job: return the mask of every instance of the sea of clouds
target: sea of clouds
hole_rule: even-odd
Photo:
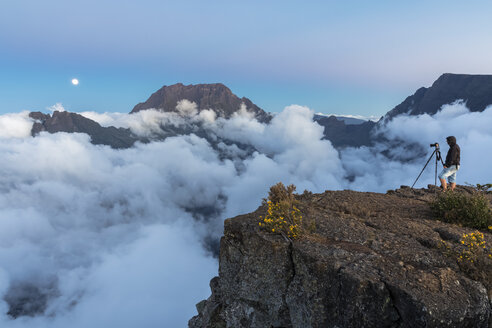
[[[209,280],[217,274],[218,263],[206,246],[206,240],[220,238],[224,219],[255,210],[267,194],[269,187],[279,181],[295,184],[300,192],[306,189],[315,192],[343,189],[380,192],[412,184],[431,153],[430,143],[441,142],[444,157],[447,150],[444,138],[454,134],[462,150],[462,167],[458,174],[458,183],[490,183],[490,172],[492,137],[492,106],[481,113],[470,113],[463,102],[445,106],[436,115],[399,116],[377,130],[387,138],[373,147],[334,149],[329,141],[323,139],[323,128],[312,121],[314,112],[306,107],[293,105],[276,114],[269,124],[258,122],[244,107],[229,119],[217,118],[212,110],[198,111],[193,103],[184,100],[178,104],[178,113],[163,113],[150,109],[133,114],[81,112],[102,125],[128,128],[137,135],[152,138],[168,126],[199,125],[207,131],[208,139],[191,133],[144,144],[138,143],[130,149],[116,150],[107,146],[93,145],[86,134],[42,133],[34,139],[29,132],[33,122],[26,113],[0,115],[0,327],[185,327],[189,318],[196,314],[195,304],[210,295]],[[428,167],[415,187],[422,187],[434,181],[433,167]],[[20,306],[32,316],[21,316],[14,320],[8,314]],[[218,208],[205,216],[197,217],[194,209]],[[210,142],[215,136],[217,141],[213,146]]]

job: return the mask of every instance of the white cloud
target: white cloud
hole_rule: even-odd
[[[383,191],[396,188],[400,185],[412,185],[433,150],[429,145],[436,142],[440,144],[444,161],[448,150],[445,138],[453,134],[461,148],[461,167],[458,173],[458,183],[488,183],[489,175],[487,165],[492,159],[492,153],[486,151],[492,148],[492,105],[482,112],[469,112],[462,102],[457,102],[451,105],[446,105],[437,113],[433,115],[424,114],[416,116],[401,115],[397,117],[379,129],[389,140],[402,140],[406,143],[390,143],[388,150],[393,154],[402,154],[410,160],[405,163],[389,159],[379,152],[389,146],[380,144],[372,148],[363,147],[359,149],[349,148],[341,152],[341,157],[343,164],[349,175],[355,176],[355,182],[347,184],[351,189],[362,190]],[[423,176],[419,180],[415,187],[421,187],[434,183],[434,161],[426,169]],[[413,143],[415,147],[408,147],[408,143]],[[438,173],[443,168],[439,164]]]
[[[25,113],[0,116],[0,125],[6,127],[0,136],[0,295],[13,300],[29,283],[49,298],[44,314],[12,320],[6,316],[7,304],[0,301],[0,324],[4,327],[136,327],[182,327],[195,312],[194,303],[209,296],[208,281],[216,274],[217,263],[201,248],[206,235],[221,235],[223,219],[256,209],[270,186],[279,181],[316,192],[346,188],[368,191],[383,191],[413,182],[430,154],[429,143],[441,142],[445,156],[444,137],[455,134],[462,149],[462,168],[458,174],[458,182],[487,183],[491,155],[486,150],[492,147],[492,108],[480,113],[470,113],[458,102],[433,116],[397,117],[381,130],[392,140],[374,147],[348,148],[339,153],[323,138],[323,128],[312,121],[314,113],[309,108],[294,105],[275,115],[269,124],[258,123],[248,112],[241,111],[229,119],[216,118],[212,111],[188,112],[189,116],[148,110],[133,114],[105,113],[82,113],[102,124],[130,128],[136,135],[151,136],[162,132],[161,127],[200,124],[211,139],[218,142],[215,146],[194,134],[174,137],[121,150],[92,145],[85,134],[43,133],[34,138],[29,137],[32,122]],[[392,154],[406,154],[411,160],[404,163],[390,159],[380,153],[390,143]],[[418,186],[433,182],[433,170],[427,169]],[[192,218],[207,210],[206,221]],[[407,146],[393,142],[405,139]]]
[[[32,127],[33,121],[29,119],[28,114],[29,116],[29,111],[25,111],[18,114],[5,114],[0,116],[0,138],[25,138],[30,136]]]
[[[201,110],[199,114],[199,120],[204,122],[205,123],[210,123],[208,124],[214,123],[217,117],[215,111],[211,110]]]
[[[186,99],[185,99],[178,101],[176,108],[179,114],[180,114],[186,117],[187,116],[195,116],[198,112],[197,104]]]
[[[58,111],[61,112],[65,111],[65,109],[61,103],[56,103],[55,105],[48,107],[47,106],[47,110],[48,110],[52,112]]]
[[[48,300],[45,316],[23,317],[12,321],[2,311],[0,321],[4,327],[27,326],[94,326],[136,326],[184,326],[195,311],[194,303],[209,296],[208,281],[216,272],[218,264],[201,248],[205,235],[220,236],[223,218],[256,209],[271,184],[281,181],[320,191],[328,184],[333,188],[340,187],[335,173],[324,170],[328,168],[340,171],[341,167],[335,151],[329,142],[320,140],[322,128],[311,121],[312,113],[309,109],[294,106],[277,116],[269,126],[258,122],[245,110],[229,120],[217,119],[207,110],[186,119],[177,114],[146,110],[132,115],[83,113],[105,124],[128,127],[142,135],[150,135],[160,131],[162,124],[187,124],[186,120],[203,125],[209,133],[258,148],[262,152],[251,155],[234,144],[218,146],[232,154],[248,158],[243,161],[222,158],[206,140],[192,134],[136,146],[126,150],[115,150],[105,146],[93,146],[88,135],[61,133],[54,134],[42,133],[33,139],[26,132],[33,122],[25,114],[14,116],[24,131],[17,139],[11,133],[0,139],[0,265],[0,290],[6,298],[12,300],[25,291],[26,286],[35,286]],[[209,214],[206,222],[197,222],[191,217],[204,209],[215,207],[223,212],[220,216]],[[0,116],[0,122],[10,120],[11,116]]]

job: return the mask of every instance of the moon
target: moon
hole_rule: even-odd
[[[74,85],[78,85],[79,84],[79,80],[75,78],[74,77],[71,81],[72,84]]]

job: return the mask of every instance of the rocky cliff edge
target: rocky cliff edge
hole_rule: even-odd
[[[439,245],[443,242],[458,245],[462,235],[474,230],[433,220],[427,203],[440,190],[430,185],[428,189],[403,188],[383,194],[348,191],[327,191],[322,194],[306,193],[297,197],[305,219],[316,221],[316,231],[291,242],[281,236],[263,231],[258,226],[259,216],[266,213],[264,205],[255,212],[226,220],[224,235],[221,241],[219,274],[210,282],[212,293],[208,300],[197,303],[198,315],[190,320],[189,327],[451,327],[486,327],[490,325],[491,309],[491,288],[490,283],[491,265],[487,266],[480,279],[464,272],[454,257],[447,255]],[[492,244],[492,234],[485,232],[485,241]],[[465,187],[461,187],[461,192],[471,192]]]

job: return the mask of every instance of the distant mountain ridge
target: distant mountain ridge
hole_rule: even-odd
[[[363,121],[363,123],[357,124],[349,124],[333,115],[331,116],[314,115],[314,121],[324,127],[324,138],[330,140],[335,148],[344,147],[353,147],[370,146],[372,142],[371,132],[376,123],[372,121]]]
[[[377,117],[368,117],[349,115],[328,114],[320,113],[315,113],[314,117],[316,121],[317,116],[318,117],[328,117],[332,116],[336,117],[339,121],[343,121],[345,124],[350,125],[358,125],[364,123],[368,121],[372,121],[376,122]]]
[[[431,115],[437,113],[443,105],[452,103],[461,99],[465,101],[468,108],[472,111],[483,111],[492,101],[492,75],[471,75],[446,73],[442,75],[428,88],[422,87],[390,111],[377,123],[370,121],[362,122],[344,120],[333,116],[314,115],[313,120],[324,127],[324,138],[331,141],[335,148],[369,146],[382,137],[374,135],[375,127],[385,123],[399,115],[418,115],[426,113]],[[143,110],[154,109],[165,112],[180,112],[177,108],[178,102],[185,99],[195,103],[198,111],[208,109],[213,110],[218,117],[229,118],[240,109],[243,104],[249,112],[253,113],[257,120],[267,124],[273,116],[266,112],[247,98],[238,98],[231,90],[221,83],[209,84],[185,85],[178,83],[170,86],[164,86],[151,95],[145,102],[137,104],[130,113],[136,113]],[[109,145],[114,148],[129,148],[137,141],[149,142],[134,135],[127,129],[118,129],[114,127],[102,127],[96,122],[75,113],[63,112],[55,112],[51,115],[35,112],[29,115],[38,122],[33,124],[32,131],[33,136],[42,131],[53,133],[60,132],[82,132],[90,135],[92,143]],[[163,139],[173,135],[187,133],[188,129],[181,129],[173,127],[167,127],[158,138]],[[201,127],[195,127],[193,133],[200,135],[207,135]]]
[[[39,112],[32,112],[28,115],[35,121],[31,130],[32,136],[35,136],[41,132],[46,131],[50,133],[64,132],[73,133],[85,133],[89,135],[93,144],[101,144],[108,145],[115,149],[122,148],[130,148],[137,141],[137,137],[133,135],[129,129],[110,127],[103,127],[98,123],[79,114],[65,111],[54,111],[52,115]]]
[[[467,106],[472,112],[483,111],[488,105],[492,104],[492,75],[474,75],[446,73],[442,75],[428,88],[423,87],[418,89],[414,94],[408,97],[401,103],[387,113],[384,117],[385,121],[390,120],[396,116],[403,114],[413,115],[417,115],[426,113],[431,115],[436,113],[443,105],[450,104],[457,100],[461,99],[465,101]]]

